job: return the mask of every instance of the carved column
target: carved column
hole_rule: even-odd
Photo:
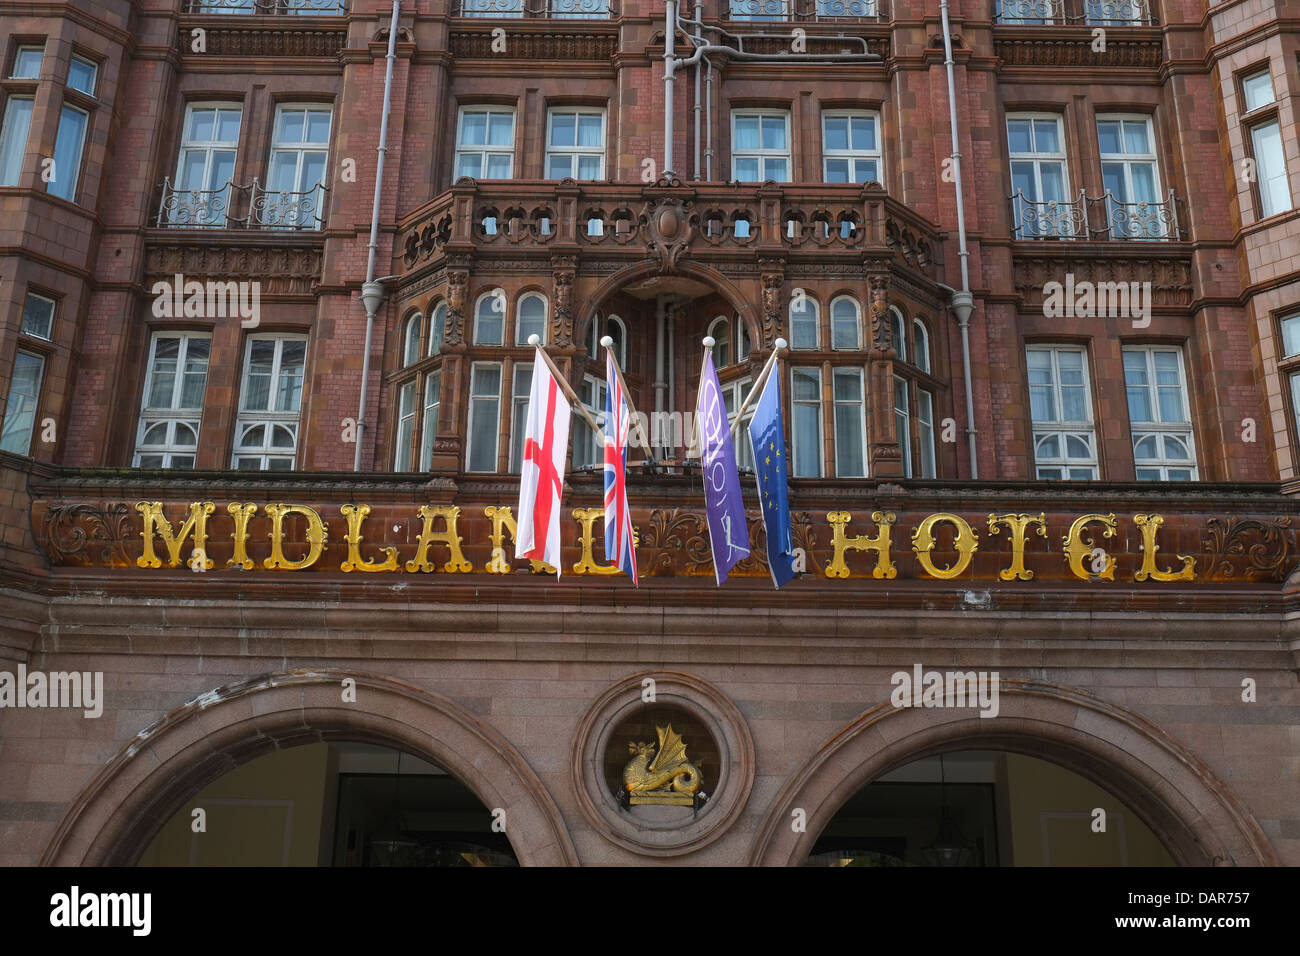
[[[574,348],[572,306],[572,289],[576,273],[576,257],[571,255],[552,256],[551,264],[553,284],[552,310],[549,333],[549,344],[567,351]]]
[[[463,442],[456,424],[461,420],[464,401],[464,375],[466,343],[466,320],[465,313],[469,276],[470,256],[462,254],[448,255],[447,268],[447,310],[442,351],[443,355],[439,416],[431,465],[433,470],[460,471]]]
[[[784,259],[759,259],[760,273],[762,316],[761,341],[754,343],[768,354],[775,346],[775,339],[783,334],[781,300],[781,290],[784,280]]]
[[[894,413],[894,399],[893,360],[898,356],[891,340],[891,324],[889,320],[888,275],[873,275],[869,277],[870,291],[870,346],[867,371],[871,443],[869,452],[871,476],[879,478],[903,477],[903,466]]]

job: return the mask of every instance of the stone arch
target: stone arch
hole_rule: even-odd
[[[355,672],[299,670],[258,675],[202,694],[154,723],[121,749],[71,804],[40,860],[41,865],[131,865],[178,806],[204,786],[243,763],[275,749],[322,740],[351,740],[401,748],[440,765],[466,786],[490,809],[506,809],[506,834],[522,865],[576,865],[578,859],[560,812],[532,769],[501,734],[446,698],[385,676]],[[345,677],[356,680],[356,703],[343,703],[340,687]]]
[[[732,281],[716,269],[689,260],[675,264],[674,274],[698,280],[710,286],[725,299],[746,324],[752,349],[763,348],[762,323],[755,305],[758,295],[748,296]],[[588,298],[576,320],[573,337],[575,342],[585,342],[590,330],[591,323],[602,304],[611,296],[626,286],[660,272],[658,263],[652,259],[646,259],[626,267],[605,278]]]
[[[788,779],[757,828],[749,859],[751,865],[796,865],[805,860],[822,830],[849,798],[868,782],[914,760],[955,749],[1000,749],[1040,757],[1080,774],[1115,795],[1150,827],[1179,865],[1280,865],[1277,856],[1253,815],[1197,756],[1147,718],[1077,689],[1031,680],[1003,678],[1000,683],[999,715],[989,720],[966,708],[895,708],[888,700],[868,710],[824,742],[814,757]],[[794,833],[790,824],[796,807],[806,811],[806,832]]]

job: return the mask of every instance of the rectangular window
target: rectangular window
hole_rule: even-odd
[[[513,373],[511,431],[510,436],[510,472],[521,473],[524,442],[526,437],[527,417],[533,370],[532,363],[519,363],[514,366]]]
[[[1245,108],[1244,112],[1249,112],[1275,102],[1275,95],[1270,72],[1265,69],[1242,79],[1242,90]]]
[[[440,407],[441,369],[429,373],[425,379],[424,405],[420,462],[420,471],[430,471],[438,426],[438,419]]]
[[[1283,344],[1283,358],[1289,358],[1300,356],[1300,314],[1281,319],[1281,328]]]
[[[317,229],[323,224],[324,185],[333,110],[325,107],[281,106],[277,110],[268,170],[268,190],[263,207],[256,211],[257,223],[269,227]]]
[[[822,114],[824,181],[828,183],[862,183],[880,180],[881,153],[877,115],[872,113],[848,112],[828,112]]]
[[[486,18],[522,18],[524,14],[523,0],[460,0],[461,10],[461,15],[465,17]]]
[[[22,455],[28,455],[34,427],[42,377],[44,360],[41,356],[20,350],[16,354],[4,416],[3,430],[0,434],[0,450]]]
[[[82,156],[89,116],[85,111],[64,104],[61,113],[54,152],[53,175],[47,187],[49,193],[69,201],[74,201],[81,169]]]
[[[43,46],[19,46],[16,50],[10,77],[14,79],[39,79],[43,58]]]
[[[1197,478],[1195,452],[1180,348],[1145,347],[1123,349],[1123,361],[1137,480],[1193,481]]]
[[[816,368],[793,368],[791,373],[792,435],[794,466],[793,477],[821,477],[823,461],[820,370]]]
[[[233,464],[238,470],[292,470],[295,463],[300,410],[305,370],[306,340],[304,336],[259,336],[248,338],[245,360]]]
[[[918,407],[917,411],[919,430],[921,469],[921,478],[933,478],[937,477],[933,422],[933,394],[923,389],[917,389]]]
[[[12,96],[7,99],[2,128],[0,126],[0,186],[18,186],[25,156],[34,102],[34,98]]]
[[[510,179],[513,175],[515,113],[509,109],[462,108],[458,120],[455,165],[455,178],[468,177],[478,179]]]
[[[68,87],[91,96],[95,96],[95,91],[97,75],[97,64],[83,57],[73,56],[70,62],[67,83]]]
[[[907,380],[896,376],[894,380],[894,408],[897,435],[903,467],[904,477],[909,478],[913,475],[911,448],[909,393]]]
[[[165,197],[163,223],[184,227],[225,225],[230,203],[230,188],[234,175],[242,112],[239,105],[208,105],[194,104],[187,108],[172,197]]]
[[[605,147],[604,139],[605,117],[603,110],[572,110],[550,110],[548,121],[546,169],[548,179],[573,178],[577,180],[603,180]]]
[[[788,112],[732,112],[732,179],[743,182],[761,182],[765,181],[788,182],[791,178],[791,157]]]
[[[1034,442],[1036,477],[1042,479],[1090,480],[1098,477],[1095,433],[1085,357],[1083,349],[1067,347],[1028,347],[1026,353]]]
[[[466,471],[479,472],[496,472],[497,466],[498,438],[500,434],[501,363],[474,363],[471,368],[470,397],[468,416],[468,439],[466,455]]]
[[[146,468],[193,468],[197,449],[210,355],[210,336],[186,333],[156,333],[151,342],[133,465]]]
[[[603,452],[604,446],[603,433],[599,436],[593,433],[585,418],[579,413],[573,416],[572,425],[574,432],[573,455],[573,464],[575,468],[603,464]],[[591,376],[585,376],[579,395],[583,404],[597,424],[603,426],[607,387],[605,381]]]
[[[811,299],[804,297],[791,302],[789,320],[790,334],[790,348],[795,349],[815,350],[819,348],[819,315],[817,303]]]
[[[50,340],[55,309],[55,302],[49,298],[28,292],[25,302],[21,330],[23,334],[43,339]]]
[[[754,470],[753,450],[748,436],[747,425],[753,419],[754,403],[746,410],[744,423],[733,435],[733,439],[736,461],[738,470]],[[752,382],[749,377],[740,380],[723,384],[722,389],[725,410],[727,414],[729,425],[735,422],[735,415],[749,392]]]
[[[1169,238],[1170,216],[1160,216],[1149,204],[1161,203],[1161,191],[1150,118],[1099,117],[1097,124],[1103,185],[1106,192],[1108,224],[1111,235],[1116,238]]]
[[[1256,167],[1258,185],[1261,204],[1261,217],[1265,218],[1292,209],[1291,194],[1278,121],[1274,120],[1251,128],[1250,133]]]
[[[1118,26],[1147,24],[1152,22],[1148,0],[1085,0],[1085,23],[1090,26]]]
[[[417,383],[413,380],[400,385],[398,392],[398,418],[394,460],[394,471],[403,472],[410,470],[412,443],[414,436],[416,392]]]
[[[549,15],[551,19],[608,19],[610,15],[610,7],[609,0],[549,0]]]
[[[862,369],[854,368],[836,368],[833,372],[836,477],[866,477],[866,439],[865,410]]]
[[[1069,212],[1074,206],[1052,206],[1066,201],[1069,189],[1062,120],[1059,116],[1025,115],[1012,114],[1007,117],[1007,124],[1016,232],[1015,238],[1073,237],[1078,229]]]
[[[790,0],[730,0],[730,19],[736,21],[779,21],[788,19],[790,8]]]

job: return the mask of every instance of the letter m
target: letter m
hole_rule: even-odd
[[[1096,286],[1096,311],[1097,316],[1114,317],[1129,317],[1130,302],[1129,287],[1127,283],[1107,282],[1098,282]]]
[[[946,675],[949,699],[946,703],[950,707],[958,707],[975,706],[978,701],[978,676],[976,672],[950,672]]]
[[[210,280],[207,284],[208,307],[209,313],[207,318],[221,318],[238,316],[240,309],[240,288],[239,283],[232,281],[222,282]]]
[[[82,681],[80,672],[72,672],[51,672],[49,679],[50,698],[59,706],[82,706]]]
[[[101,897],[101,926],[128,926],[132,924],[132,918],[134,910],[131,899],[130,894],[124,893],[115,894],[103,893]]]
[[[161,502],[138,502],[135,507],[144,520],[141,535],[143,542],[143,553],[136,561],[138,568],[159,568],[161,563],[154,550],[154,533],[156,529],[165,544],[169,557],[169,567],[176,567],[182,562],[182,543],[193,533],[194,548],[200,552],[205,567],[209,569],[214,565],[206,554],[206,519],[216,510],[213,502],[195,502],[190,505],[189,516],[177,534],[163,514]]]

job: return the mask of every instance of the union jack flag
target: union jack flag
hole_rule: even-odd
[[[632,522],[626,491],[626,460],[629,429],[629,406],[619,377],[615,369],[612,352],[607,350],[606,401],[604,427],[605,540],[605,557],[630,577],[634,585],[638,584]]]

